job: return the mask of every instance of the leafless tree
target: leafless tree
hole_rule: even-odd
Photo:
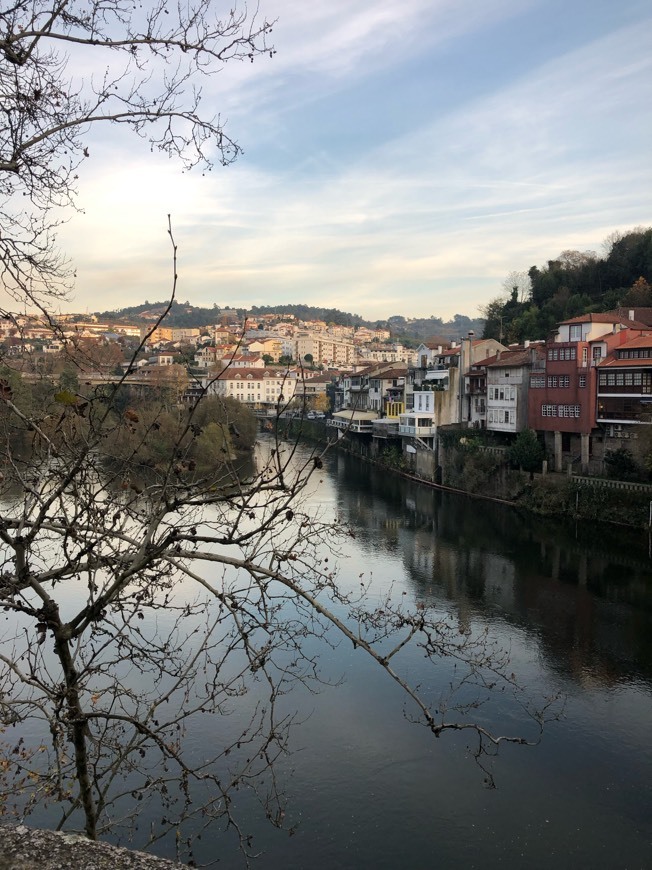
[[[478,757],[505,741],[524,742],[522,735],[493,733],[473,712],[496,689],[514,691],[517,703],[525,703],[507,657],[486,634],[475,636],[446,614],[400,600],[370,607],[364,586],[354,595],[342,589],[334,556],[351,531],[332,517],[318,517],[304,505],[307,489],[324,464],[321,454],[302,455],[277,426],[268,450],[248,472],[237,466],[228,447],[240,434],[228,414],[219,424],[225,460],[205,470],[192,453],[208,429],[199,422],[202,398],[178,414],[163,460],[146,465],[143,448],[162,437],[164,410],[146,414],[133,400],[127,374],[104,387],[81,383],[77,393],[55,389],[45,373],[37,383],[16,372],[0,379],[0,604],[5,620],[0,639],[0,709],[4,746],[0,759],[3,806],[24,813],[47,804],[57,807],[59,829],[81,829],[91,838],[138,825],[148,802],[156,812],[140,836],[142,845],[172,833],[181,845],[188,831],[221,821],[237,832],[243,851],[249,851],[247,831],[233,811],[233,793],[244,788],[257,792],[266,815],[277,824],[283,820],[283,797],[276,780],[275,761],[287,748],[292,715],[284,696],[295,683],[319,685],[321,677],[310,639],[344,638],[394,680],[406,696],[406,712],[437,736],[448,730],[468,730],[476,736]],[[268,49],[269,23],[237,10],[215,21],[210,0],[199,0],[191,7],[157,2],[141,11],[126,0],[18,0],[0,11],[1,34],[0,250],[4,287],[19,300],[29,299],[48,316],[52,299],[68,291],[71,271],[52,243],[62,208],[74,206],[76,170],[85,153],[84,135],[92,123],[123,124],[189,165],[231,161],[239,150],[216,119],[203,119],[197,82],[230,60],[252,59]],[[457,665],[450,698],[432,700],[410,683],[400,662],[408,647],[416,645],[433,663],[447,657]],[[61,49],[104,52],[113,71],[86,82],[76,80]],[[187,737],[207,717],[215,721],[215,746],[200,748]],[[535,740],[544,714],[533,711]],[[235,729],[222,726],[244,708]]]
[[[236,158],[241,148],[225,131],[221,118],[204,114],[201,82],[232,61],[253,61],[258,55],[275,51],[268,43],[273,24],[246,7],[199,0],[189,5],[160,0],[140,5],[124,0],[9,0],[0,11],[0,194],[0,261],[5,289],[22,303],[26,297],[47,312],[48,302],[67,293],[74,273],[64,255],[56,249],[56,229],[70,208],[75,208],[77,174],[80,163],[89,157],[87,134],[92,125],[116,125],[129,128],[156,148],[180,160],[184,166],[210,169],[215,161],[226,165]],[[98,73],[86,79],[81,75],[79,61],[90,57]]]
[[[531,280],[529,274],[523,271],[511,271],[504,280],[502,286],[508,297],[513,297],[515,301],[524,302],[531,296]]]
[[[516,703],[525,703],[507,655],[487,635],[461,629],[454,616],[398,599],[370,605],[365,585],[354,595],[341,587],[335,558],[342,540],[353,533],[333,517],[318,517],[302,503],[307,485],[324,463],[319,453],[304,457],[279,436],[255,471],[243,476],[228,459],[214,472],[199,474],[189,458],[191,443],[202,435],[188,411],[165,465],[143,472],[134,459],[115,470],[111,444],[125,430],[134,431],[140,413],[129,407],[119,413],[119,388],[110,397],[98,390],[62,402],[59,420],[48,419],[52,411],[24,414],[7,386],[2,401],[14,425],[29,428],[29,449],[13,452],[9,435],[4,447],[6,476],[0,494],[2,558],[0,602],[6,618],[0,646],[0,707],[6,742],[0,761],[5,781],[4,800],[23,814],[45,802],[59,805],[58,828],[83,829],[90,838],[137,825],[145,802],[155,807],[157,823],[140,832],[142,846],[174,831],[177,843],[189,842],[187,833],[221,820],[238,833],[242,850],[248,850],[247,829],[232,811],[232,795],[243,787],[258,794],[265,814],[275,823],[283,822],[283,795],[276,782],[275,760],[287,750],[292,714],[285,697],[295,683],[318,687],[322,678],[311,638],[330,643],[338,635],[376,663],[405,693],[407,714],[438,736],[447,730],[469,730],[476,736],[478,759],[505,741],[524,742],[522,735],[493,733],[476,711],[494,691],[514,693]],[[432,699],[409,682],[402,656],[415,644],[435,665],[447,658],[454,662],[457,681],[446,698]],[[215,744],[200,753],[187,737],[208,718],[214,719]],[[224,727],[231,713],[249,710],[236,733]],[[155,419],[138,438],[157,438]],[[544,717],[538,712],[531,738],[536,740]]]
[[[286,750],[293,717],[285,698],[295,683],[318,687],[322,679],[312,640],[343,638],[378,665],[406,696],[406,714],[438,736],[451,729],[473,732],[479,761],[504,741],[524,743],[522,735],[495,733],[475,715],[494,690],[514,692],[516,704],[526,703],[507,656],[485,632],[477,635],[448,614],[392,598],[370,606],[365,584],[354,594],[343,590],[336,565],[339,547],[353,533],[335,517],[319,517],[303,503],[307,486],[324,465],[322,453],[300,454],[277,426],[268,450],[255,469],[243,474],[226,454],[223,462],[206,472],[197,467],[191,450],[203,434],[197,404],[181,413],[164,462],[143,469],[141,445],[160,436],[161,416],[150,415],[142,427],[143,409],[125,404],[126,376],[109,387],[55,394],[53,401],[25,407],[9,380],[0,381],[3,439],[4,478],[0,486],[0,604],[6,619],[0,642],[0,714],[4,729],[4,751],[0,755],[4,806],[25,814],[48,803],[58,806],[58,828],[82,829],[91,838],[138,826],[144,804],[150,804],[149,827],[140,833],[142,846],[174,832],[176,845],[191,848],[190,834],[220,821],[237,832],[244,853],[250,846],[246,828],[233,811],[233,794],[244,787],[259,795],[264,814],[275,824],[284,821],[283,794],[276,781],[275,762]],[[456,677],[446,698],[431,699],[409,681],[401,660],[414,644],[434,663],[453,661]],[[209,717],[214,720],[215,745],[201,750],[187,736]],[[115,443],[127,435],[131,451],[116,465]],[[236,730],[223,728],[229,714],[242,709]],[[222,420],[224,440],[234,437],[232,419]],[[532,711],[536,741],[545,714]]]

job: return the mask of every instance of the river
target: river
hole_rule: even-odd
[[[379,470],[340,452],[328,456],[320,483],[310,498],[315,506],[338,513],[356,532],[340,564],[344,583],[364,573],[378,593],[390,586],[414,600],[444,605],[462,622],[486,627],[510,650],[520,676],[534,695],[562,694],[566,701],[563,716],[547,725],[541,743],[535,747],[503,746],[492,767],[497,788],[487,788],[468,750],[468,737],[448,733],[438,739],[404,718],[401,700],[382,672],[347,643],[320,652],[325,673],[344,679],[339,686],[294,699],[307,719],[294,733],[292,755],[279,767],[289,796],[287,826],[297,828],[292,836],[258,822],[254,826],[261,867],[268,868],[538,868],[648,868],[652,862],[652,573],[647,536],[618,529],[576,528],[570,524],[543,520],[508,507],[433,490]],[[220,856],[222,866],[238,866],[238,858],[223,854],[218,842],[207,843],[205,858]],[[510,709],[504,730],[527,728]],[[417,656],[412,680],[428,679]]]
[[[258,867],[320,870],[374,868],[509,868],[639,870],[652,866],[652,572],[647,535],[616,528],[588,528],[536,518],[509,507],[431,489],[373,467],[341,452],[329,454],[309,496],[310,510],[343,519],[353,531],[339,560],[341,582],[353,588],[362,576],[371,599],[379,602],[386,592],[450,613],[463,629],[486,630],[510,653],[513,669],[533,697],[561,696],[564,700],[563,714],[548,723],[537,746],[503,745],[490,765],[496,788],[487,787],[484,772],[474,763],[467,734],[445,733],[438,739],[404,715],[404,698],[379,667],[349,642],[314,647],[324,678],[338,683],[313,694],[299,686],[284,701],[302,719],[291,735],[291,752],[277,763],[276,772],[288,800],[284,829],[274,829],[243,790],[233,804],[244,830],[253,834]],[[194,850],[197,864],[217,860],[223,868],[244,866],[231,835],[208,828]],[[450,671],[429,666],[417,650],[408,659],[408,677],[426,692],[439,692]],[[500,733],[531,733],[531,722],[522,710],[499,702],[494,710]],[[199,749],[223,741],[231,724],[210,719],[206,730],[192,735]],[[161,841],[155,851],[173,858],[173,847]],[[36,812],[30,823],[52,823]]]

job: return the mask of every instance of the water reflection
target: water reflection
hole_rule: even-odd
[[[315,649],[324,678],[345,681],[316,695],[298,690],[287,696],[288,710],[299,709],[302,722],[293,737],[293,754],[280,761],[277,772],[290,797],[288,827],[298,825],[295,837],[269,828],[245,790],[237,796],[241,817],[263,854],[258,866],[293,868],[458,868],[642,868],[648,865],[652,835],[649,728],[652,717],[652,573],[645,539],[631,532],[583,529],[535,518],[498,505],[442,493],[375,470],[346,455],[332,453],[310,496],[314,509],[341,517],[355,532],[341,560],[341,582],[355,588],[360,574],[370,582],[369,594],[381,596],[389,587],[453,613],[461,627],[485,625],[512,650],[519,672],[535,695],[563,690],[568,696],[566,719],[552,724],[538,748],[505,747],[497,764],[498,791],[487,791],[467,752],[467,737],[451,734],[439,740],[403,719],[401,693],[350,643]],[[197,854],[199,864],[219,857],[221,866],[240,867],[242,862],[223,833],[207,830]],[[230,718],[225,716],[218,733],[200,722],[192,738],[198,750],[227,738]],[[412,681],[425,684],[429,677],[417,650],[410,661]],[[504,731],[519,732],[524,725],[513,711],[505,711]]]
[[[360,545],[372,551],[380,546],[390,553],[399,552],[415,596],[434,603],[444,599],[454,604],[462,620],[480,611],[488,618],[501,618],[535,635],[547,660],[556,671],[579,680],[597,680],[607,685],[634,678],[650,682],[652,675],[652,571],[644,537],[632,531],[588,528],[577,530],[564,524],[525,514],[505,506],[436,491],[361,465],[342,453],[332,460],[338,483],[338,507],[347,520],[366,531],[360,537]]]

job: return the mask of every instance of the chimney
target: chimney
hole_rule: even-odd
[[[530,340],[526,339],[525,341],[524,339],[524,348],[526,349],[530,347]]]
[[[635,310],[631,309],[628,312],[628,319],[633,321],[634,319],[635,321]]]

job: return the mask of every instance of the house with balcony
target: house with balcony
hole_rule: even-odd
[[[346,409],[333,413],[331,418],[327,420],[327,425],[338,430],[338,439],[349,433],[357,435],[370,436],[373,434],[373,426],[378,417],[377,413],[373,411],[354,409]]]
[[[435,367],[436,363],[436,358],[445,350],[451,348],[452,344],[448,339],[436,337],[419,345],[415,353],[416,359],[414,364],[415,368],[426,369]]]
[[[638,336],[622,344],[597,364],[597,402],[596,419],[605,434],[607,447],[611,449],[626,446],[636,452],[635,445],[631,443],[636,440],[641,426],[652,425],[652,329],[649,334]]]
[[[596,371],[602,360],[627,341],[639,336],[648,329],[645,325],[613,312],[583,315],[559,323],[556,335],[545,343],[545,368],[530,373],[529,410],[529,427],[543,433],[547,448],[554,454],[554,470],[562,471],[565,463],[580,462],[581,471],[587,472],[593,459],[601,463],[603,433],[598,429],[596,413],[597,392]]]
[[[492,359],[486,362],[486,428],[490,431],[515,434],[528,428],[528,398],[530,382],[530,372],[534,364],[543,360],[545,350],[541,345],[528,342],[523,347],[498,352]]]
[[[372,410],[377,418],[388,411],[387,406],[391,401],[401,401],[404,390],[407,367],[388,362],[355,367],[353,371],[343,373],[336,384],[334,410],[353,409],[364,411]]]
[[[414,405],[412,410],[399,414],[399,434],[403,440],[403,446],[404,452],[413,452],[419,447],[433,451],[437,432],[436,395],[434,391],[417,391],[414,395]],[[413,448],[408,451],[408,447]]]
[[[397,417],[405,408],[405,386],[407,374],[407,366],[398,364],[393,368],[378,372],[370,372],[369,377],[368,404],[369,410],[377,411],[380,416]]]

